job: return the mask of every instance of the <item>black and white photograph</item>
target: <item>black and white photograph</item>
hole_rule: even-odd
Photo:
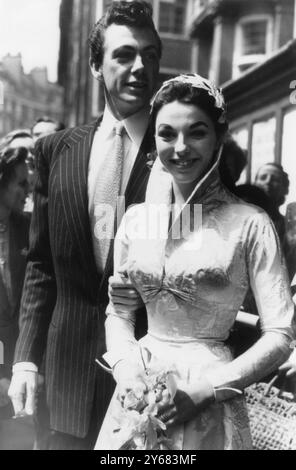
[[[140,464],[197,465],[202,451],[229,450],[296,450],[296,0],[0,0],[0,450],[96,450],[97,463],[135,467]]]

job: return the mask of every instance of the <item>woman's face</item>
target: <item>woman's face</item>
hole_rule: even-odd
[[[28,171],[26,163],[20,163],[15,168],[15,172],[14,176],[10,181],[8,185],[5,189],[1,191],[0,196],[1,200],[0,201],[1,205],[9,212],[22,212],[28,195]]]
[[[160,159],[163,164],[172,175],[177,184],[194,188],[195,184],[204,176],[213,161],[214,152],[218,145],[218,141],[213,123],[211,119],[202,109],[195,105],[175,101],[165,105],[159,110],[156,120],[156,130],[155,135],[157,152]]]

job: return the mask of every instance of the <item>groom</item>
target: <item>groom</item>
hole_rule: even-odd
[[[96,207],[97,202],[114,207],[118,196],[125,196],[125,206],[143,201],[148,174],[145,155],[152,148],[152,134],[148,128],[149,104],[157,83],[161,50],[161,42],[153,24],[151,8],[145,1],[129,1],[113,2],[102,19],[95,25],[90,37],[90,66],[95,79],[102,80],[105,89],[106,107],[103,115],[96,123],[62,131],[39,140],[36,146],[37,174],[31,235],[31,243],[22,302],[19,337],[16,349],[10,393],[16,414],[32,413],[35,405],[37,374],[45,355],[45,376],[46,394],[51,430],[48,449],[92,449],[113,390],[113,378],[96,366],[95,359],[105,351],[104,323],[106,306],[108,302],[108,278],[112,272],[112,240],[99,236],[97,229],[101,222]],[[114,135],[120,121],[121,132]]]

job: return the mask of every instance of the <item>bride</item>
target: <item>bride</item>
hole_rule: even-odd
[[[197,75],[183,75],[165,82],[155,97],[152,109],[157,155],[151,174],[145,203],[131,208],[126,213],[116,237],[114,258],[116,278],[127,276],[145,303],[148,319],[148,334],[137,343],[134,335],[135,311],[122,305],[118,296],[112,295],[107,311],[106,329],[107,345],[106,360],[112,368],[117,387],[107,413],[95,449],[119,449],[123,443],[117,430],[123,411],[122,404],[131,389],[138,398],[147,393],[147,380],[140,351],[144,351],[150,356],[150,367],[161,367],[174,371],[176,390],[173,400],[158,402],[159,418],[167,425],[167,435],[174,449],[198,450],[203,449],[250,449],[251,443],[247,413],[243,393],[244,388],[272,372],[287,359],[293,335],[293,323],[294,309],[290,294],[288,279],[277,236],[272,223],[264,211],[238,199],[223,186],[219,178],[218,164],[227,125],[223,95],[209,81]],[[262,335],[258,342],[242,355],[234,359],[226,343],[229,333],[249,286],[253,289],[261,321]]]

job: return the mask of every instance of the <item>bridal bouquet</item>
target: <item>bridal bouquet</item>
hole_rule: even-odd
[[[113,431],[119,433],[118,437],[123,444],[120,449],[147,450],[164,449],[170,449],[170,442],[166,435],[166,426],[158,416],[160,402],[163,406],[166,402],[170,404],[173,399],[176,391],[176,385],[172,371],[146,370],[146,378],[147,390],[140,399],[131,390],[125,397],[120,416],[118,416],[118,428]]]

